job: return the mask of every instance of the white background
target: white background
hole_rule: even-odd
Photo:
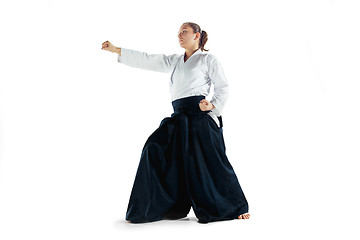
[[[219,239],[223,238],[252,239],[320,239],[330,236],[343,239],[358,239],[359,193],[360,127],[360,71],[360,2],[347,0],[201,1],[70,1],[61,0],[33,1],[0,1],[1,39],[1,86],[1,124],[0,239],[142,239],[152,237],[159,239]],[[229,99],[223,112],[224,133],[227,155],[234,168],[249,204],[250,219],[199,224],[192,210],[187,219],[179,221],[163,221],[138,225],[125,223],[125,214],[142,148],[147,138],[172,111],[168,81],[170,74],[137,69],[118,63],[116,54],[101,50],[101,44],[107,40],[118,46],[151,53],[182,54],[185,50],[178,45],[177,34],[182,22],[193,21],[209,34],[209,39],[205,47],[221,61],[230,87]]]

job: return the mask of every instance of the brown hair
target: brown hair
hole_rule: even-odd
[[[200,47],[202,51],[210,51],[205,49],[204,48],[204,47],[208,39],[208,35],[206,31],[202,30],[201,29],[199,25],[195,23],[191,22],[186,22],[181,25],[188,25],[192,28],[194,33],[195,33],[199,32],[201,37],[200,36],[199,43],[199,49]]]

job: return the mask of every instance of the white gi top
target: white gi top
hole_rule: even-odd
[[[220,127],[219,119],[215,116],[220,116],[228,98],[228,84],[219,60],[212,54],[207,52],[202,52],[200,48],[195,52],[184,62],[184,53],[180,55],[178,54],[167,55],[163,54],[150,54],[121,47],[121,57],[118,53],[118,61],[129,66],[147,70],[172,73],[169,83],[170,87],[171,101],[181,98],[190,96],[201,95],[207,96],[209,94],[211,83],[214,84],[214,94],[210,102],[216,107],[208,113]]]

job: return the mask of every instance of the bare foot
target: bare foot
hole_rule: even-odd
[[[237,217],[240,219],[249,219],[250,215],[249,213],[245,213],[240,215]]]

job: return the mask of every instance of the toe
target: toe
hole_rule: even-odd
[[[245,213],[238,216],[240,217],[237,218],[242,219],[249,219],[250,215],[249,213]]]

